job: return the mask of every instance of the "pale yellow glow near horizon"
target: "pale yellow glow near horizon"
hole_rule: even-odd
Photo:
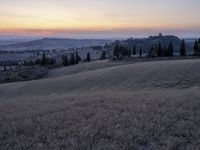
[[[0,11],[0,33],[7,34],[5,33],[21,34],[19,33],[28,34],[28,31],[40,31],[42,30],[56,33],[56,31],[76,32],[81,31],[99,31],[136,30],[140,30],[145,29],[150,30],[163,29],[168,30],[172,29],[193,30],[199,29],[200,21],[198,18],[198,9],[197,5],[200,4],[199,0],[174,0],[176,1],[168,0],[148,0],[124,0],[123,2],[119,0],[103,0],[100,2],[96,0],[71,0],[67,1],[63,0],[42,0],[44,1],[35,0],[34,2],[25,0],[1,0]],[[41,32],[43,35],[45,32]]]

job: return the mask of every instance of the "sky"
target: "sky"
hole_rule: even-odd
[[[200,11],[199,7],[200,5],[200,0],[0,0],[0,37],[18,36],[41,37],[45,37],[90,38],[114,38],[137,37],[141,37],[160,33],[167,34],[173,34],[182,37],[196,37],[200,36],[200,19],[199,15]]]

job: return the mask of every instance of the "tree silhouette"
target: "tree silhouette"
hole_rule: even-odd
[[[87,62],[89,62],[91,61],[90,55],[89,51],[87,54],[87,60],[86,58]]]
[[[49,59],[49,64],[52,65],[56,64],[56,59],[52,58]]]
[[[120,58],[119,57],[119,46],[118,42],[117,42],[114,48],[114,52],[113,53],[114,57]]]
[[[163,53],[164,58],[165,57],[169,56],[169,52],[168,47],[167,49],[164,45],[162,49]]]
[[[136,47],[134,43],[133,48],[132,54],[135,55],[136,55]]]
[[[183,39],[181,43],[180,52],[180,56],[186,56],[186,49],[185,44],[185,40]]]
[[[131,49],[128,49],[128,56],[130,59],[131,55]]]
[[[160,57],[163,55],[162,48],[162,46],[160,42],[159,41],[157,52],[157,56]]]
[[[64,66],[68,66],[69,64],[68,58],[66,54],[63,59],[63,64]]]
[[[196,56],[200,55],[200,50],[197,40],[195,40],[194,47],[193,46],[194,54]]]
[[[101,60],[107,59],[106,58],[106,52],[104,50],[101,55]]]
[[[173,56],[174,50],[172,42],[170,41],[169,45],[168,46],[168,56]]]
[[[71,56],[70,60],[70,64],[73,65],[75,64],[75,60],[74,53],[72,53]]]
[[[142,55],[142,48],[140,48],[140,58]]]
[[[43,51],[42,58],[41,65],[44,65],[42,66],[47,65],[47,59],[45,53]]]
[[[151,47],[149,51],[148,56],[153,58],[156,57],[156,53],[157,55],[155,48],[153,47]]]
[[[76,57],[75,62],[77,65],[79,63],[81,59],[77,51],[76,54],[75,59]]]

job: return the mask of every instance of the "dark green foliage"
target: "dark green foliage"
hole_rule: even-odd
[[[199,47],[199,44],[196,39],[194,44],[194,47],[193,46],[194,54],[195,56],[200,56],[200,47]],[[199,42],[200,42],[200,41]]]
[[[168,48],[168,56],[173,56],[174,50],[172,42],[170,42]]]
[[[43,52],[42,56],[41,65],[47,65],[47,59],[45,53]]]
[[[161,43],[159,42],[157,50],[157,55],[158,57],[162,57],[163,56],[163,52]]]
[[[70,64],[73,65],[76,63],[75,60],[74,53],[72,53],[71,56],[70,60]]]
[[[27,61],[27,66],[33,66],[34,64],[35,63],[31,60],[29,61]]]
[[[117,42],[114,48],[114,52],[113,53],[114,57],[120,58],[119,57],[119,46],[118,42]]]
[[[49,64],[52,65],[56,64],[56,59],[52,58],[49,59]]]
[[[128,56],[129,54],[129,50],[127,46],[121,45],[119,47],[119,53],[123,56]]]
[[[142,55],[142,48],[140,48],[140,58]]]
[[[166,48],[164,45],[162,49],[163,53],[164,58],[165,57],[169,56],[169,52],[167,48]]]
[[[152,58],[155,58],[157,54],[156,51],[157,50],[153,47],[151,47],[149,51],[148,56]]]
[[[104,50],[101,55],[101,60],[107,59],[106,58],[106,52]]]
[[[64,57],[63,55],[63,64],[64,66],[68,66],[69,64],[68,58],[66,54]]]
[[[88,51],[87,56],[87,57],[86,61],[89,62],[91,61],[90,53]]]
[[[129,48],[128,53],[128,57],[131,57],[131,50]]]
[[[42,61],[41,59],[36,59],[35,61],[35,65],[41,65]]]
[[[133,55],[136,55],[136,48],[135,44],[134,44],[132,52]]]
[[[185,44],[185,40],[183,39],[181,43],[180,52],[180,56],[186,56],[186,49]]]
[[[77,65],[81,60],[80,55],[79,57],[78,52],[76,52],[76,57],[75,55],[76,59],[75,61],[76,63]]]
[[[198,39],[198,43],[200,44],[200,39]]]

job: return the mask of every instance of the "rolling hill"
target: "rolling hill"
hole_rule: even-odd
[[[112,40],[96,39],[71,39],[53,38],[46,38],[42,39],[25,42],[13,44],[4,45],[0,46],[0,50],[36,50],[40,49],[45,50],[63,49],[68,50],[66,49],[73,48],[77,48],[90,46],[95,45],[102,45],[102,46],[108,43],[112,42]]]
[[[39,80],[6,84],[0,85],[0,148],[3,149],[102,149],[116,150],[125,149],[199,149],[200,127],[200,121],[199,117],[200,113],[200,59],[194,60],[177,60],[165,61],[143,62],[135,63],[100,61],[82,64],[74,66],[52,70],[46,78]]]
[[[179,53],[180,49],[181,39],[173,35],[163,35],[161,34],[157,36],[150,36],[147,38],[130,38],[125,40],[119,41],[118,42],[119,44],[128,46],[131,49],[133,49],[134,45],[135,45],[137,53],[139,53],[140,49],[141,47],[143,52],[143,53],[147,53],[151,48],[151,47],[155,47],[158,46],[159,43],[161,43],[162,47],[168,48],[170,42],[172,42],[174,50],[174,53]],[[185,39],[186,44],[186,48],[188,53],[192,52],[193,50],[193,46],[194,42],[192,42],[192,40]],[[110,45],[111,46],[110,51],[111,51],[116,43],[117,42],[115,42]]]

